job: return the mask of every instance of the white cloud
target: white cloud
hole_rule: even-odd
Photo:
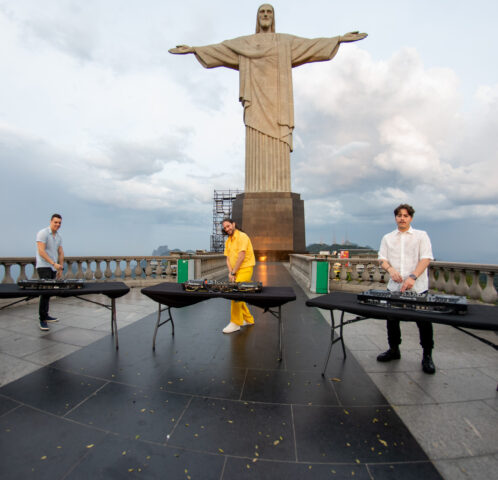
[[[448,69],[426,69],[414,48],[400,51],[387,61],[376,62],[357,46],[342,46],[336,58],[325,64],[304,66],[295,77],[295,95],[299,110],[296,129],[300,142],[295,154],[294,189],[313,201],[313,209],[321,207],[318,198],[342,207],[338,211],[349,212],[351,222],[364,220],[358,213],[365,201],[376,210],[404,201],[415,204],[431,218],[436,218],[441,209],[459,205],[451,215],[456,218],[465,218],[469,211],[478,216],[494,215],[498,196],[498,185],[496,136],[489,128],[498,119],[496,87],[481,87],[476,95],[482,104],[478,115],[462,111],[457,76]],[[313,214],[312,221],[318,221]]]

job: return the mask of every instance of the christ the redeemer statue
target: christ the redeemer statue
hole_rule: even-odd
[[[199,47],[181,45],[168,51],[174,54],[183,54],[194,53],[199,62],[206,68],[223,67],[231,68],[239,71],[240,81],[240,90],[239,99],[243,106],[246,129],[245,192],[291,192],[290,155],[292,148],[292,132],[294,128],[294,116],[292,74],[292,68],[307,63],[331,60],[335,56],[341,43],[358,41],[366,37],[365,33],[352,32],[340,37],[308,39],[286,34],[275,33],[275,17],[273,7],[267,3],[259,7],[257,15],[256,34],[240,37],[217,44]]]

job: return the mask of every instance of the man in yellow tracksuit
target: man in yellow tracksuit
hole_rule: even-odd
[[[229,218],[223,220],[222,224],[224,231],[228,234],[228,239],[226,240],[224,254],[227,258],[227,265],[229,273],[228,277],[230,282],[238,282],[251,281],[255,259],[253,248],[250,240],[247,234],[237,229],[235,222]],[[240,330],[240,326],[250,325],[254,325],[254,319],[249,310],[245,302],[237,301],[231,301],[231,322],[223,329],[223,333],[231,333]]]

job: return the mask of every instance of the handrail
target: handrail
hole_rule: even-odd
[[[123,281],[129,286],[146,286],[166,281],[176,281],[177,264],[179,259],[188,259],[194,261],[194,278],[216,279],[227,275],[226,257],[221,254],[184,254],[180,253],[167,256],[97,256],[65,257],[64,278],[76,278],[91,281]],[[36,257],[2,257],[0,261],[0,283],[14,283],[20,280],[37,279],[38,277],[35,267]]]

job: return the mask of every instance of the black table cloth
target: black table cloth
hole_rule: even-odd
[[[117,328],[115,300],[129,292],[130,288],[122,282],[89,282],[83,284],[82,288],[66,289],[29,289],[21,288],[16,284],[0,284],[0,298],[21,298],[27,300],[41,296],[75,297],[88,302],[96,304],[111,310],[111,331],[115,338],[116,349],[119,348]],[[111,300],[111,304],[107,305],[96,301],[83,298],[84,295],[90,295],[92,294],[102,294],[106,296]],[[16,302],[1,307],[0,310],[9,306]]]
[[[366,318],[385,319],[393,319],[405,321],[426,321],[454,326],[483,330],[498,330],[498,308],[493,306],[469,304],[467,312],[465,315],[398,309],[362,304],[358,303],[356,294],[340,292],[334,292],[329,294],[325,295],[306,301],[306,305],[329,310],[339,310],[358,315]]]
[[[241,292],[234,293],[201,291],[193,292],[185,291],[181,283],[174,283],[166,282],[154,286],[142,288],[141,292],[150,298],[157,302],[167,306],[179,308],[198,303],[211,298],[223,298],[231,300],[243,301],[255,306],[265,309],[276,307],[297,299],[292,287],[263,287],[262,292],[255,293]]]
[[[129,292],[130,288],[122,282],[107,282],[103,283],[95,282],[83,283],[82,288],[66,289],[29,289],[21,288],[16,284],[0,284],[0,298],[15,298],[28,297],[32,298],[43,295],[48,296],[70,297],[75,296],[95,294],[102,294],[110,298],[117,298],[123,296]]]
[[[213,292],[205,291],[191,292],[185,291],[182,284],[166,282],[154,286],[142,288],[141,292],[153,300],[159,303],[158,316],[154,333],[153,342],[153,349],[155,349],[155,341],[158,328],[168,322],[172,323],[172,334],[174,334],[174,324],[171,312],[171,307],[180,308],[198,303],[213,298],[221,298],[238,301],[243,301],[251,305],[261,308],[275,316],[279,321],[279,360],[282,360],[282,320],[281,309],[282,305],[295,300],[296,296],[292,287],[263,287],[262,291],[257,293],[239,292]],[[160,305],[164,305],[168,308],[169,318],[162,322],[160,318],[162,310]],[[278,310],[271,310],[277,308]]]
[[[324,376],[333,345],[337,342],[341,341],[344,358],[346,354],[343,336],[343,327],[348,324],[367,319],[389,319],[405,321],[424,321],[449,325],[497,349],[498,346],[487,340],[463,329],[468,328],[480,330],[489,330],[498,331],[498,308],[491,306],[470,304],[466,314],[452,314],[384,307],[359,303],[354,293],[335,292],[305,301],[307,306],[329,310],[331,314],[331,336],[329,349],[322,374]],[[333,312],[335,309],[341,312],[340,323],[336,325]],[[350,320],[344,320],[345,312],[357,315],[357,317]],[[340,329],[337,336],[335,330]]]

